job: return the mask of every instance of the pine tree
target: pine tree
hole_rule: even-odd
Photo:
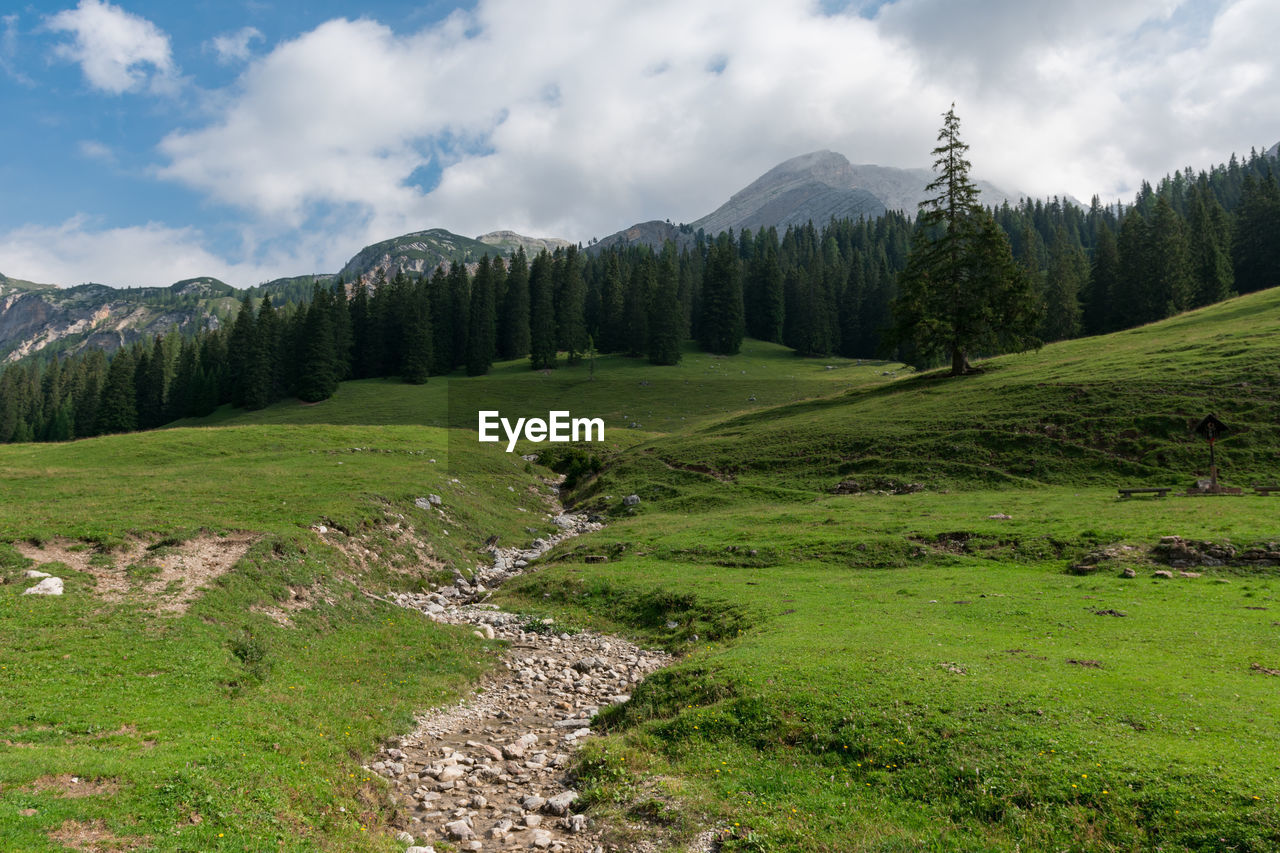
[[[450,294],[450,307],[451,313],[449,333],[452,337],[450,352],[451,360],[448,367],[450,371],[464,365],[467,357],[470,326],[470,283],[465,266],[456,260],[450,264],[447,280]]]
[[[1237,213],[1232,253],[1236,289],[1241,293],[1248,293],[1280,284],[1280,186],[1273,172],[1260,182],[1251,175],[1242,180],[1241,201]]]
[[[1150,286],[1144,298],[1144,316],[1149,320],[1157,320],[1185,310],[1190,306],[1193,289],[1190,250],[1185,223],[1175,210],[1166,196],[1159,196],[1149,230]]]
[[[263,297],[255,322],[255,341],[251,356],[246,365],[246,375],[243,381],[243,407],[249,410],[261,409],[278,399],[276,392],[275,374],[280,354],[281,325],[269,295]]]
[[[656,284],[653,258],[651,253],[646,253],[633,264],[623,299],[623,328],[625,335],[624,350],[628,356],[635,357],[643,356],[648,352],[649,334],[648,326],[649,318],[649,306]]]
[[[333,328],[336,365],[339,379],[344,380],[353,377],[353,356],[354,336],[351,309],[346,286],[343,279],[340,275],[332,287],[331,310],[331,320]]]
[[[624,318],[625,289],[617,253],[610,252],[605,262],[604,278],[601,289],[601,312],[600,333],[595,340],[601,352],[617,352],[625,349]]]
[[[530,356],[532,368],[536,370],[549,369],[556,367],[556,332],[555,325],[553,263],[552,256],[543,249],[535,258],[531,267],[529,281],[530,315]]]
[[[519,248],[511,260],[506,279],[506,287],[498,336],[498,345],[501,358],[506,360],[523,358],[530,353],[530,324],[529,279],[527,258],[523,248]]]
[[[977,190],[967,175],[970,164],[964,156],[968,146],[959,137],[959,121],[953,106],[945,115],[933,164],[938,176],[926,189],[934,195],[922,203],[918,227],[905,270],[899,275],[899,294],[894,303],[896,341],[911,344],[920,359],[930,359],[945,353],[950,359],[952,376],[969,372],[969,354],[976,352],[994,353],[1038,346],[1034,333],[1038,319],[1038,299],[1024,270],[1013,262],[1009,241],[992,216],[977,206]]]
[[[313,290],[312,300],[306,311],[300,350],[297,397],[305,402],[317,402],[330,398],[339,385],[337,359],[334,350],[334,340],[327,292],[316,285]]]
[[[1079,295],[1087,280],[1088,261],[1082,250],[1070,240],[1064,227],[1059,226],[1056,230],[1054,240],[1050,248],[1049,263],[1045,278],[1044,312],[1039,335],[1044,341],[1057,341],[1075,337],[1079,333],[1081,312]]]
[[[1091,264],[1089,277],[1083,299],[1082,323],[1084,334],[1095,335],[1112,330],[1110,304],[1117,292],[1120,260],[1115,236],[1110,228],[1104,227],[1099,230],[1097,243]]]
[[[656,281],[650,304],[648,320],[648,360],[655,365],[677,365],[682,358],[683,320],[679,297],[678,263],[673,242],[668,242],[664,247],[657,269]]]
[[[1233,294],[1234,277],[1230,254],[1231,241],[1226,213],[1208,186],[1207,180],[1200,180],[1193,189],[1188,207],[1187,221],[1193,282],[1192,306],[1199,307],[1226,299]]]
[[[428,381],[434,356],[433,331],[428,293],[430,284],[421,278],[415,287],[415,298],[411,300],[404,318],[404,354],[401,377],[404,382],[411,384],[422,384]]]
[[[699,327],[699,343],[705,351],[723,355],[732,355],[738,353],[745,332],[742,285],[736,250],[731,235],[726,233],[717,238],[710,248],[703,277],[701,308]]]
[[[562,262],[562,283],[558,305],[557,328],[561,346],[568,354],[569,364],[576,364],[586,350],[587,334],[585,315],[585,302],[586,290],[579,257],[576,247],[570,246],[564,252]]]
[[[96,434],[108,434],[134,431],[138,428],[135,386],[135,362],[129,351],[122,347],[110,361],[97,410]]]
[[[239,311],[227,342],[227,370],[228,386],[224,390],[227,395],[226,401],[238,408],[245,406],[246,392],[246,382],[250,366],[254,361],[257,338],[255,327],[255,317],[250,296],[247,292],[241,303]]]
[[[486,254],[481,260],[472,283],[469,315],[471,327],[469,331],[466,370],[467,376],[478,376],[488,373],[496,353],[496,325],[493,274],[489,258]]]

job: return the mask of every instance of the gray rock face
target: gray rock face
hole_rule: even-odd
[[[638,495],[633,494],[625,497],[623,501],[624,506],[631,507],[639,505],[641,501]]]

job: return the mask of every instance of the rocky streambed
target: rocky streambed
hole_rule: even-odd
[[[479,635],[508,641],[500,666],[462,703],[420,716],[416,729],[385,746],[368,769],[387,778],[402,809],[396,822],[411,853],[429,853],[437,841],[470,851],[526,849],[589,853],[605,850],[599,829],[577,810],[578,794],[566,783],[566,771],[575,748],[590,735],[589,721],[602,707],[627,700],[634,687],[648,674],[672,661],[665,653],[644,649],[624,640],[591,632],[565,633],[549,622],[533,622],[484,602],[489,590],[513,576],[563,540],[603,526],[578,515],[562,514],[554,518],[560,533],[536,540],[529,549],[495,549],[493,564],[479,568],[470,580],[457,576],[453,585],[427,594],[398,594],[390,600],[399,606],[418,610],[437,622],[472,626]]]

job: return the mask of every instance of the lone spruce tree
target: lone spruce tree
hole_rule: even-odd
[[[1035,348],[1041,343],[1034,335],[1040,316],[1039,302],[1026,273],[1014,262],[1007,237],[978,202],[978,190],[967,175],[971,165],[964,155],[969,146],[961,141],[954,103],[945,116],[934,153],[936,178],[925,190],[933,195],[921,203],[917,228],[906,266],[899,278],[899,295],[893,304],[895,341],[912,347],[918,359],[925,363],[945,354],[950,358],[952,376],[970,372],[969,355],[979,352],[990,354]]]

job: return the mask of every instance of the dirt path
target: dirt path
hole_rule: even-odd
[[[602,527],[579,516],[562,514],[555,518],[560,534],[535,541],[532,549],[497,549],[491,566],[479,568],[473,581],[458,578],[453,586],[428,594],[399,594],[393,600],[397,605],[421,611],[438,622],[475,626],[477,633],[509,641],[501,666],[462,703],[421,717],[416,730],[383,749],[369,769],[390,779],[395,798],[405,807],[399,824],[421,846],[446,841],[460,849],[478,851],[534,849],[580,853],[605,850],[598,831],[584,815],[574,813],[577,793],[565,786],[564,772],[577,745],[590,735],[589,721],[601,707],[628,699],[635,684],[673,659],[662,652],[644,650],[620,638],[590,633],[556,633],[553,625],[528,625],[526,619],[477,601],[563,540]]]

